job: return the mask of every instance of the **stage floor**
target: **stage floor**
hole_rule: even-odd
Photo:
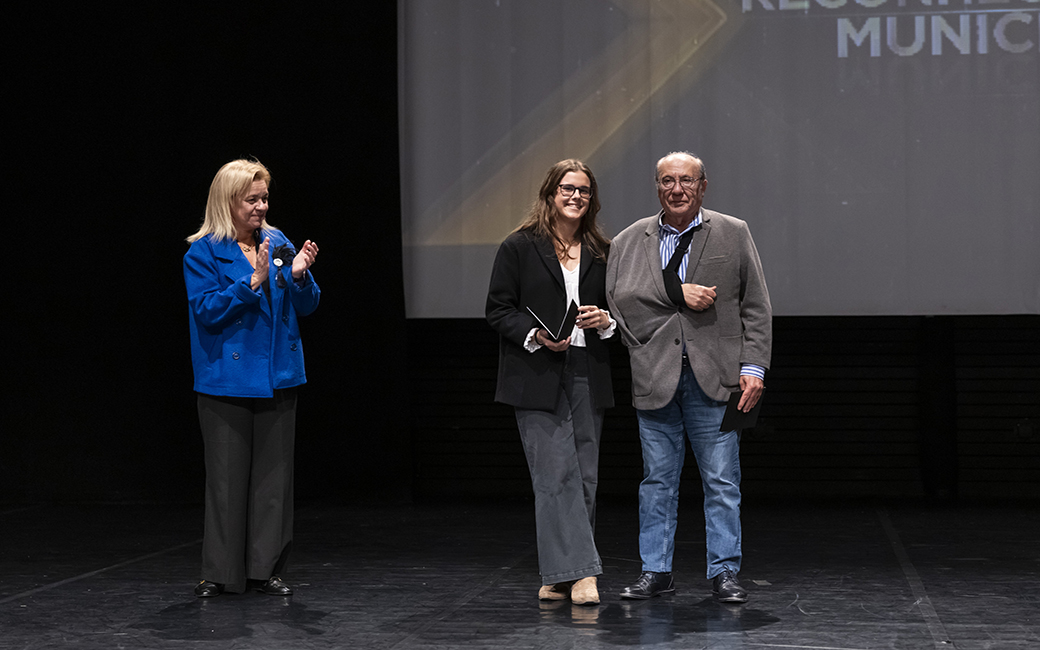
[[[1040,508],[1037,504],[942,507],[888,503],[746,503],[744,510],[744,566],[740,576],[752,596],[746,605],[715,604],[704,571],[703,521],[692,498],[683,505],[675,561],[676,594],[647,601],[620,601],[617,593],[639,575],[635,503],[601,502],[597,537],[606,572],[600,578],[600,606],[539,602],[532,505],[527,503],[366,507],[298,503],[293,558],[284,577],[297,593],[283,599],[255,593],[196,600],[191,592],[198,577],[202,508],[146,505],[36,506],[0,510],[0,648],[86,648],[627,648],[981,649],[1040,648]]]

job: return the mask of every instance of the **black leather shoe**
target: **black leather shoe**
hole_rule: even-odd
[[[713,578],[713,594],[716,600],[720,602],[735,603],[743,603],[748,601],[748,593],[740,584],[735,574],[730,569],[724,569],[723,572]]]
[[[643,572],[634,584],[623,589],[620,595],[621,598],[638,599],[648,599],[666,593],[671,593],[675,591],[671,572]]]
[[[273,576],[263,583],[259,590],[268,595],[277,596],[290,596],[294,593],[291,588],[277,576]]]
[[[214,597],[223,593],[223,585],[209,581],[203,580],[194,589],[194,595],[199,598]]]

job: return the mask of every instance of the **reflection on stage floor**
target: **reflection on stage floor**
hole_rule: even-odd
[[[289,599],[251,593],[196,600],[191,592],[198,575],[202,513],[198,507],[162,505],[40,505],[0,509],[4,532],[0,560],[0,648],[586,648],[637,647],[661,648],[998,649],[1040,647],[1040,507],[1032,503],[940,506],[886,502],[744,504],[744,567],[739,576],[752,595],[747,605],[725,605],[714,602],[704,572],[703,519],[693,498],[683,504],[675,560],[676,594],[643,601],[622,601],[617,593],[639,575],[635,502],[601,502],[596,534],[604,564],[599,606],[577,606],[567,601],[539,602],[532,504],[526,502],[378,506],[298,504],[294,556],[284,577],[297,592]]]

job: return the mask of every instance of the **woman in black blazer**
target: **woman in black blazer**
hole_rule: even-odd
[[[567,159],[552,166],[526,219],[501,245],[495,259],[486,306],[486,319],[501,336],[496,401],[514,406],[534,488],[539,562],[542,585],[538,597],[544,600],[570,599],[577,604],[599,603],[596,578],[603,571],[593,537],[599,449],[604,410],[614,405],[606,338],[613,336],[615,323],[606,310],[605,275],[609,243],[595,220],[600,207],[594,175],[582,161]],[[564,323],[572,299],[579,306],[577,319]]]

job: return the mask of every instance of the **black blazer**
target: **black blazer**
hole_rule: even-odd
[[[531,354],[522,346],[530,330],[541,326],[526,308],[531,307],[546,323],[558,323],[566,316],[567,303],[563,274],[551,241],[526,230],[509,235],[500,246],[493,267],[486,307],[486,320],[500,335],[500,343],[496,401],[522,408],[545,410],[555,410],[564,368],[565,352],[553,352],[544,347]],[[614,406],[608,346],[595,330],[586,330],[585,339],[588,356],[590,392],[596,409]],[[590,250],[583,245],[579,273],[579,305],[594,305],[606,309],[605,279],[606,261],[594,260]]]

